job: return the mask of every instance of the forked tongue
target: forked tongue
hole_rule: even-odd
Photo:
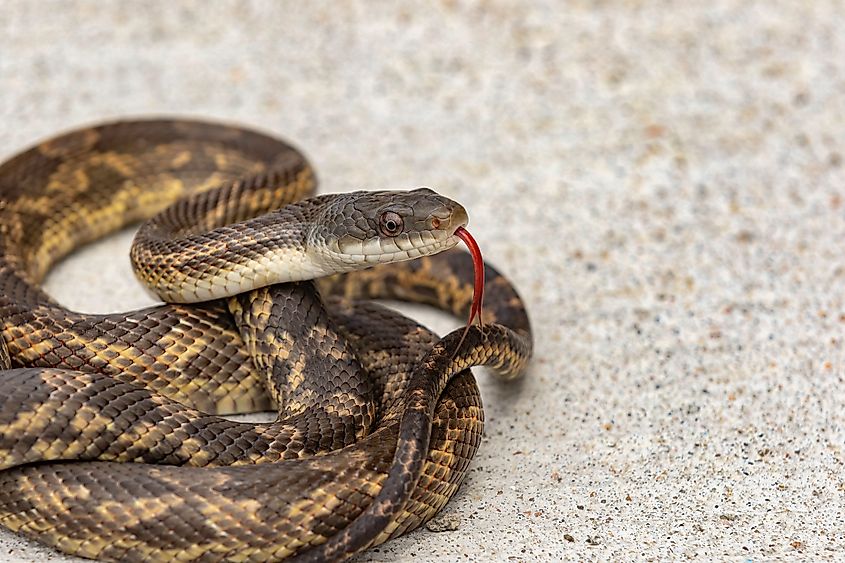
[[[458,227],[454,234],[462,240],[467,246],[473,261],[474,277],[473,298],[468,321],[465,329],[457,347],[456,352],[461,346],[475,317],[478,317],[479,326],[482,326],[482,305],[485,281],[484,272],[484,264],[480,249],[474,238],[470,234],[464,227]]]

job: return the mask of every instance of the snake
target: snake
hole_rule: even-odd
[[[45,140],[0,165],[0,526],[69,554],[109,561],[340,561],[416,528],[434,516],[457,491],[480,444],[484,420],[480,394],[469,367],[488,366],[505,381],[523,375],[532,353],[532,332],[524,303],[510,282],[492,266],[455,247],[468,220],[464,207],[426,188],[403,191],[363,191],[316,195],[316,172],[299,149],[272,135],[230,124],[188,119],[133,119],[80,128]],[[78,247],[141,221],[130,255],[134,272],[164,304],[124,313],[94,314],[73,312],[55,301],[40,285],[52,266]],[[462,317],[477,311],[479,321],[442,337],[376,301],[385,299],[424,303]],[[240,423],[229,414],[276,410],[277,419],[266,423]],[[482,324],[477,284],[479,267],[487,283]]]

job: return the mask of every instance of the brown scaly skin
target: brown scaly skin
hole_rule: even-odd
[[[466,366],[490,364],[512,377],[521,371],[530,354],[530,330],[521,301],[507,281],[489,267],[484,321],[504,324],[472,330],[457,356],[455,333],[442,341],[406,318],[360,299],[384,297],[424,302],[465,316],[471,300],[471,260],[461,251],[317,281],[321,294],[331,297],[327,314],[310,284],[288,284],[193,306],[168,305],[120,315],[84,315],[65,311],[36,285],[53,262],[76,246],[161,209],[182,194],[234,182],[190,211],[200,217],[218,216],[224,222],[245,218],[299,199],[314,190],[313,172],[300,154],[280,141],[236,128],[201,123],[148,121],[117,124],[82,130],[47,142],[0,166],[0,323],[15,368],[0,375],[0,468],[0,524],[69,553],[106,560],[276,560],[295,555],[307,560],[341,559],[414,528],[435,514],[457,489],[480,440],[484,420],[478,390]],[[227,421],[211,414],[265,410],[278,402],[281,418],[275,423],[255,425]],[[49,459],[74,461],[20,465]]]

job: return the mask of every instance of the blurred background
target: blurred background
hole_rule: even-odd
[[[255,127],[294,141],[316,165],[323,192],[429,186],[465,204],[485,256],[511,278],[528,303],[536,331],[537,357],[526,381],[505,387],[481,377],[487,416],[486,438],[463,488],[443,511],[461,521],[458,530],[439,534],[423,530],[377,549],[360,560],[678,560],[833,559],[845,557],[845,357],[842,344],[845,327],[845,209],[845,8],[840,1],[485,1],[395,2],[147,1],[143,2],[5,0],[0,19],[0,155],[4,158],[66,129],[121,117],[157,115],[206,117]],[[134,282],[127,260],[131,231],[92,246],[59,265],[47,287],[62,302],[81,311],[118,311],[153,303]],[[39,561],[52,552],[0,535],[0,559]],[[446,329],[456,322],[428,314],[425,321]]]

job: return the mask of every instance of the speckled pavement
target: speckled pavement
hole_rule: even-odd
[[[41,2],[6,0],[0,18],[0,153],[3,157],[65,129],[119,116],[158,114],[208,116],[253,125],[293,139],[315,162],[325,191],[430,185],[465,204],[484,254],[511,277],[526,299],[537,331],[537,357],[526,380],[516,385],[498,385],[480,374],[488,424],[485,440],[462,490],[443,511],[458,530],[414,533],[368,553],[359,561],[845,560],[845,55],[845,8],[841,2],[649,1],[367,3],[180,2]],[[75,254],[53,272],[47,288],[65,304],[86,311],[119,311],[151,303],[132,277],[127,256],[129,232]],[[62,556],[6,533],[0,536],[0,558],[15,561],[63,560]],[[423,317],[443,330],[456,323],[427,312]]]

